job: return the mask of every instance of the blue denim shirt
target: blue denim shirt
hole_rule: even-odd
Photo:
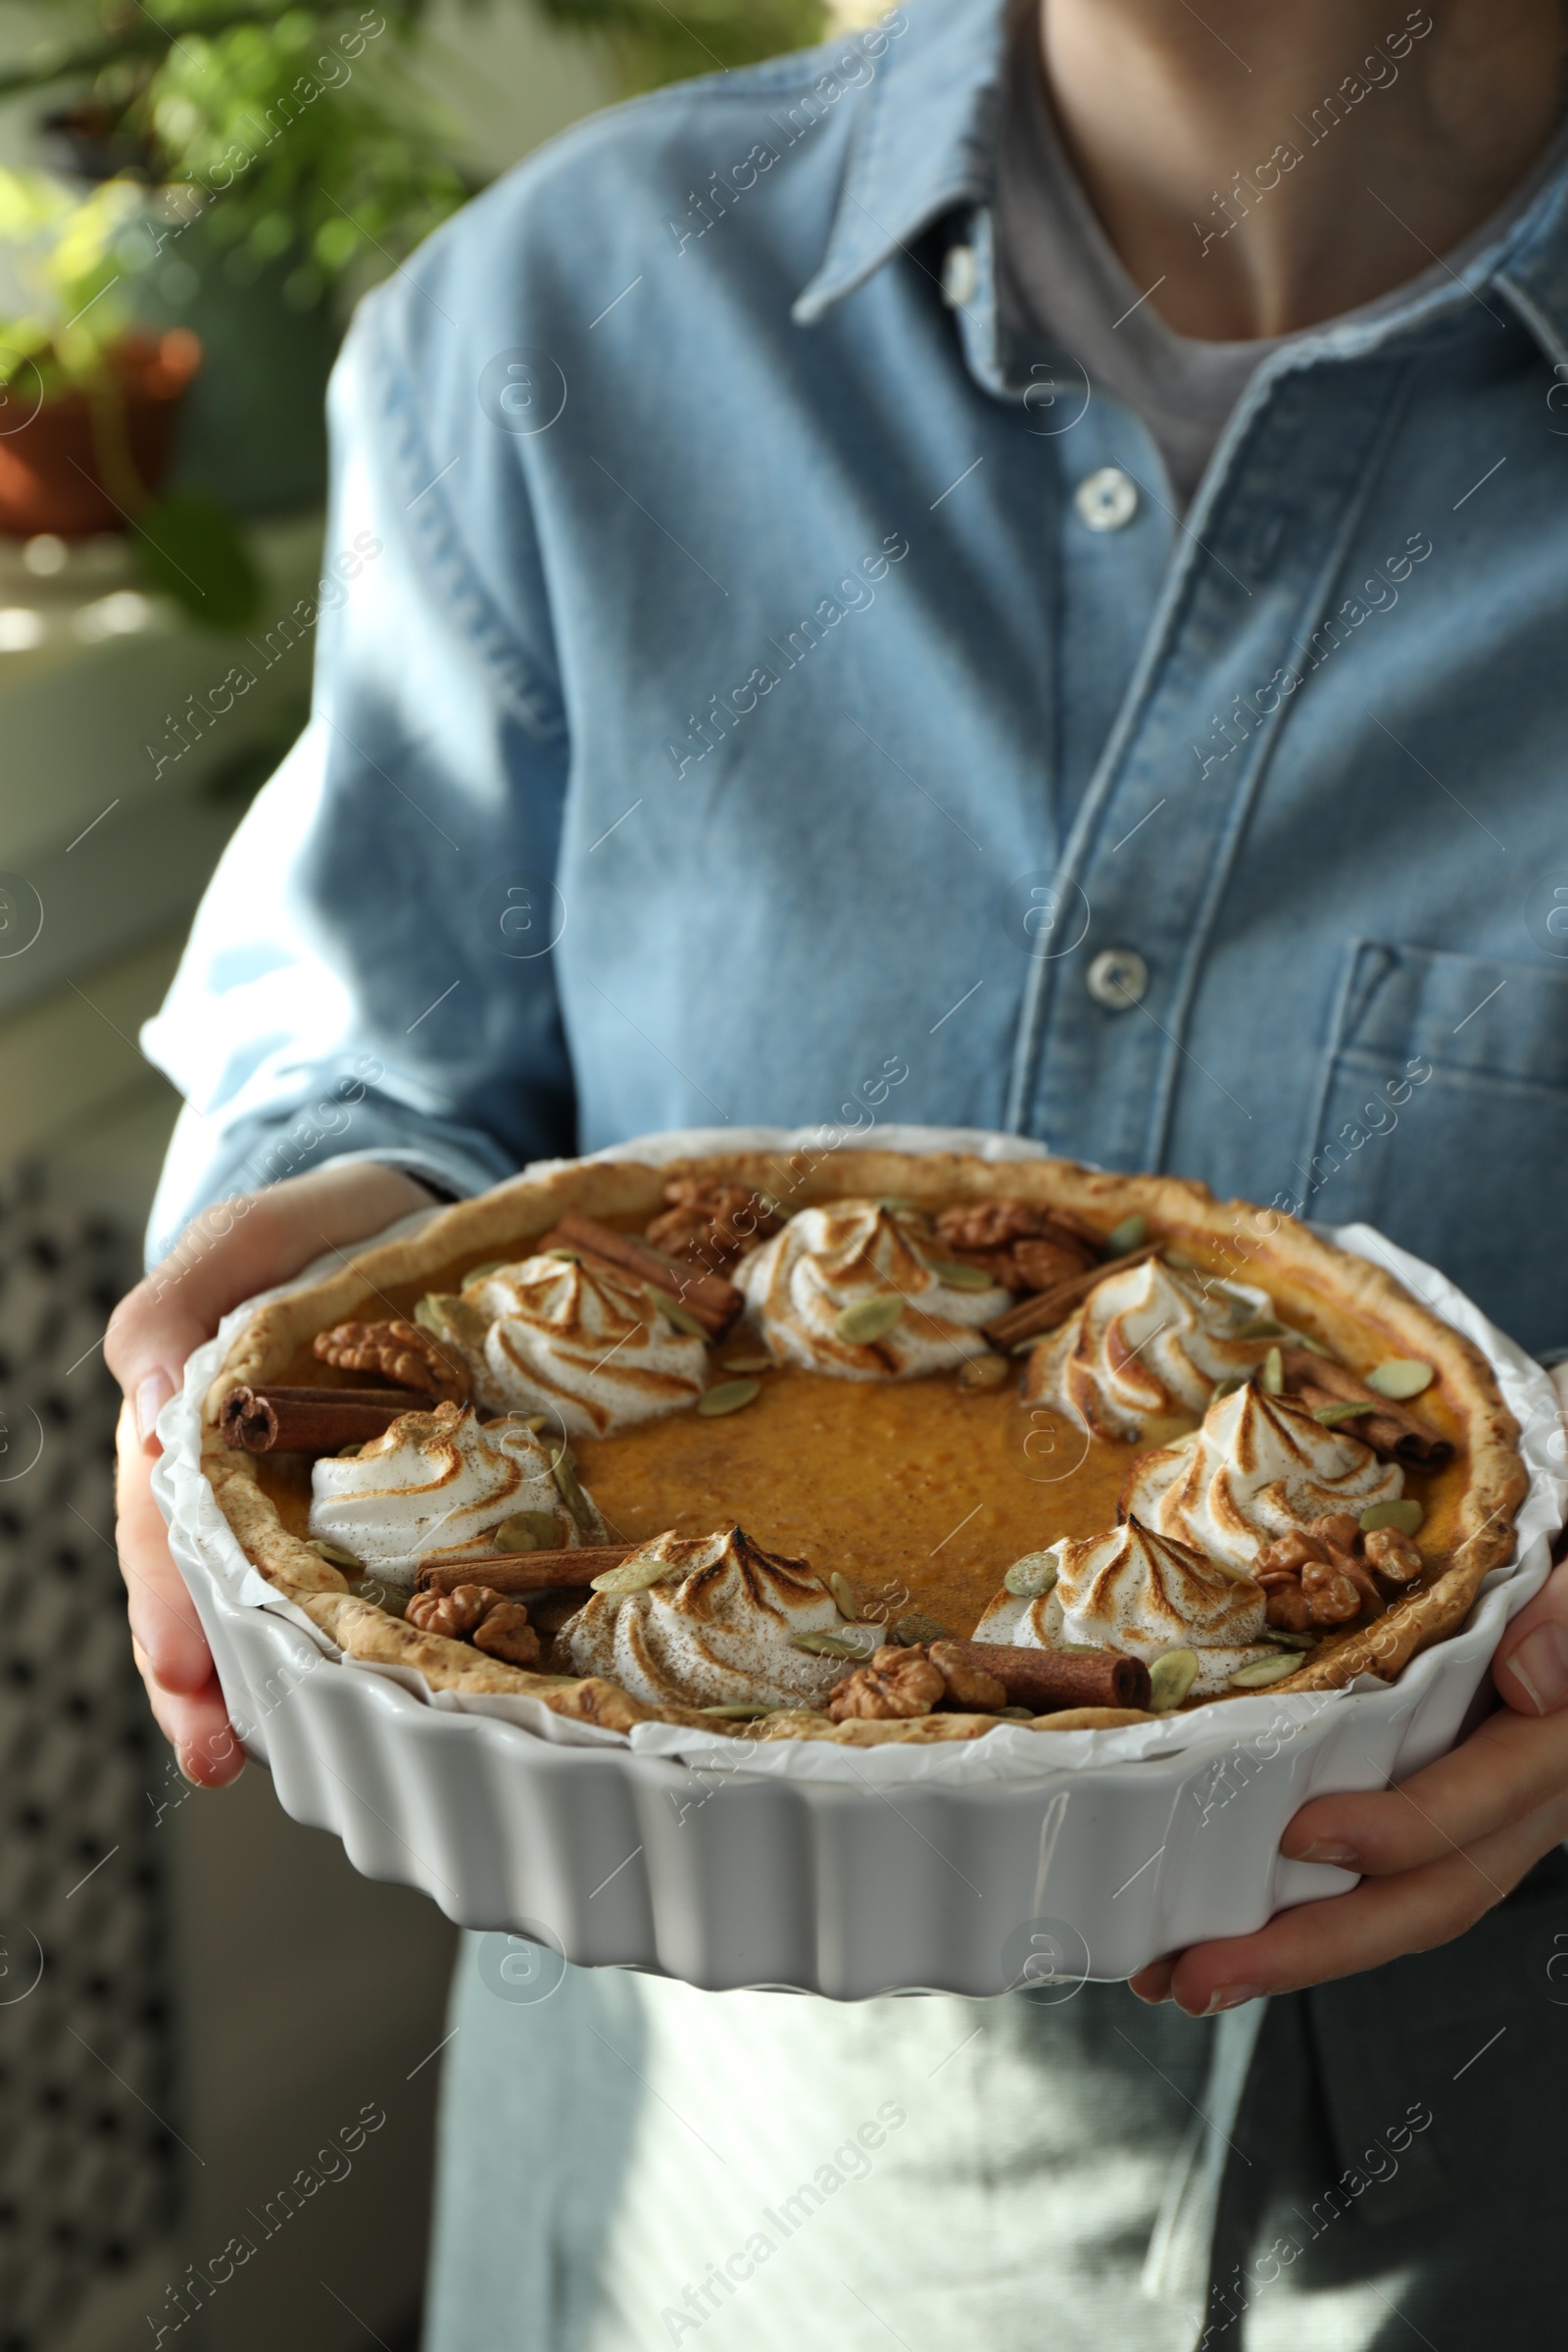
[[[1170,1169],[1337,1222],[1362,1215],[1448,1270],[1527,1344],[1568,1337],[1568,824],[1563,715],[1568,553],[1568,220],[1561,176],[1468,272],[1370,322],[1325,323],[1260,366],[1182,520],[1148,433],[1059,353],[1007,339],[994,304],[988,199],[1003,24],[995,0],[914,0],[868,34],[645,98],[581,124],[480,197],[360,310],[334,383],[335,477],[312,727],[238,830],[146,1048],[188,1098],[154,1222],[163,1242],[201,1200],[350,1151],[393,1158],[466,1192],[534,1156],[676,1125],[907,1119],[1009,1128],[1102,1164]]]

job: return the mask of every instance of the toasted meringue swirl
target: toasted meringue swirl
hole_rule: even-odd
[[[1348,1510],[1356,1516],[1370,1504],[1396,1499],[1403,1491],[1403,1472],[1397,1463],[1385,1463],[1346,1427],[1325,1427],[1299,1406],[1248,1386],[1211,1404],[1199,1431],[1136,1461],[1123,1494],[1125,1514],[1237,1570],[1250,1570],[1264,1543],[1326,1513]]]
[[[974,1637],[1030,1648],[1079,1643],[1113,1649],[1152,1662],[1172,1648],[1192,1648],[1200,1660],[1194,1694],[1206,1696],[1224,1689],[1237,1669],[1271,1652],[1265,1637],[1266,1594],[1250,1578],[1229,1572],[1189,1545],[1133,1522],[1082,1540],[1063,1539],[1054,1549],[1059,1565],[1058,1583],[1051,1592],[1031,1602],[1003,1592],[989,1604]]]
[[[404,1413],[355,1456],[318,1458],[312,1471],[311,1534],[341,1545],[389,1584],[412,1589],[419,1559],[471,1548],[506,1519],[523,1510],[556,1514],[561,1546],[575,1546],[582,1538],[555,1484],[550,1447],[517,1420],[480,1423],[472,1407],[447,1403],[430,1412]]]
[[[568,1436],[601,1437],[694,1403],[705,1386],[707,1357],[704,1340],[678,1331],[637,1286],[567,1257],[541,1255],[491,1272],[463,1295],[490,1319],[477,1385],[482,1401],[494,1409],[515,1412],[545,1411],[564,1426]]]
[[[906,1377],[950,1367],[987,1351],[980,1328],[1005,1311],[1011,1295],[998,1286],[977,1290],[952,1286],[941,1278],[944,1250],[927,1217],[917,1211],[887,1206],[873,1200],[847,1199],[801,1211],[734,1272],[775,1358],[838,1377],[866,1380]],[[884,1335],[862,1343],[841,1337],[836,1323],[845,1310],[876,1298],[904,1301],[900,1318]]]
[[[880,1629],[847,1627],[827,1587],[805,1562],[763,1552],[737,1527],[691,1540],[667,1533],[637,1548],[630,1561],[667,1559],[670,1575],[635,1593],[597,1593],[564,1625],[559,1638],[579,1673],[603,1675],[649,1704],[822,1706],[834,1686],[853,1670],[853,1660],[817,1656],[791,1646],[798,1635],[863,1633],[868,1642]]]
[[[1096,1435],[1109,1439],[1137,1439],[1149,1419],[1205,1410],[1217,1380],[1227,1376],[1246,1377],[1265,1356],[1269,1341],[1235,1337],[1248,1322],[1272,1314],[1271,1302],[1263,1291],[1200,1276],[1152,1258],[1102,1279],[1071,1317],[1031,1354],[1025,1384],[1026,1402],[1047,1404],[1080,1417]]]

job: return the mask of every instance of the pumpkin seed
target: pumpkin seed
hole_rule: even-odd
[[[997,1287],[988,1271],[983,1267],[957,1261],[928,1261],[928,1269],[947,1287],[960,1291],[979,1292]]]
[[[916,1211],[918,1204],[912,1198],[898,1196],[884,1196],[878,1198],[875,1204],[878,1209],[889,1213],[900,1214]]]
[[[496,1259],[482,1262],[469,1269],[467,1273],[461,1278],[460,1289],[466,1290],[499,1272],[511,1261],[504,1259]]]
[[[521,1426],[531,1434],[536,1434],[547,1426],[550,1416],[541,1412],[522,1417]]]
[[[678,1565],[657,1556],[634,1556],[615,1567],[602,1572],[591,1579],[591,1588],[594,1592],[619,1596],[638,1592],[664,1581],[680,1578],[682,1571]]]
[[[754,1401],[760,1392],[760,1382],[753,1377],[720,1382],[709,1389],[698,1398],[696,1408],[699,1414],[708,1417],[725,1415],[740,1409]]]
[[[651,1308],[663,1316],[681,1333],[707,1341],[709,1336],[704,1325],[684,1304],[650,1284],[643,1284],[643,1295]]]
[[[362,1442],[353,1442],[337,1449],[334,1458],[343,1459],[359,1459],[361,1454]]]
[[[1008,1360],[991,1351],[966,1360],[960,1367],[957,1378],[959,1388],[970,1391],[989,1391],[1001,1387],[1008,1377]]]
[[[558,1246],[537,1253],[547,1258],[569,1263],[580,1264],[582,1260],[579,1252],[569,1247]]]
[[[701,1714],[719,1720],[742,1721],[758,1720],[780,1710],[769,1702],[740,1702],[735,1703],[704,1706],[698,1710]]]
[[[555,1512],[523,1509],[503,1521],[491,1531],[490,1540],[501,1550],[514,1553],[522,1553],[558,1547],[560,1543],[560,1526]]]
[[[774,1369],[774,1361],[769,1354],[729,1357],[720,1364],[719,1369],[729,1375],[744,1376],[766,1373]]]
[[[587,1536],[596,1532],[596,1513],[577,1478],[575,1465],[568,1448],[563,1446],[560,1452],[552,1458],[552,1471],[558,1491],[580,1531]]]
[[[1276,1396],[1284,1393],[1284,1382],[1282,1352],[1278,1346],[1269,1346],[1261,1370],[1260,1385],[1265,1394]]]
[[[994,1711],[999,1718],[1019,1721],[1033,1721],[1035,1712],[1029,1706],[1018,1704],[1009,1704]]]
[[[850,1622],[861,1622],[861,1613],[852,1588],[847,1580],[842,1574],[835,1572],[828,1577],[829,1589],[843,1617]]]
[[[1209,1402],[1213,1403],[1226,1397],[1249,1385],[1247,1376],[1230,1375],[1223,1377],[1214,1384]]]
[[[1404,1400],[1422,1394],[1433,1382],[1435,1375],[1432,1365],[1418,1359],[1396,1359],[1386,1360],[1366,1375],[1367,1384],[1382,1396],[1395,1400]]]
[[[845,1345],[871,1344],[890,1333],[903,1316],[905,1301],[901,1296],[884,1294],[865,1297],[839,1310],[834,1319],[834,1335]]]
[[[1336,1402],[1313,1409],[1311,1417],[1325,1426],[1336,1427],[1348,1420],[1374,1413],[1378,1408],[1372,1401],[1351,1399]]]
[[[1004,1588],[1014,1596],[1028,1601],[1042,1597],[1053,1590],[1058,1581],[1059,1563],[1049,1551],[1022,1556],[1008,1568],[1004,1579]]]
[[[488,1318],[470,1302],[456,1294],[427,1294],[414,1308],[414,1321],[439,1340],[450,1344],[482,1346],[489,1328]]]
[[[1382,1528],[1396,1528],[1410,1537],[1414,1537],[1424,1522],[1424,1510],[1422,1504],[1412,1496],[1372,1504],[1360,1514],[1358,1525],[1363,1532],[1370,1533]]]
[[[1300,1660],[1295,1653],[1287,1651],[1261,1659],[1243,1667],[1229,1677],[1230,1687],[1240,1690],[1262,1689],[1282,1680],[1298,1670]]]
[[[874,1636],[869,1639],[855,1639],[846,1634],[808,1633],[793,1638],[791,1646],[813,1655],[862,1663],[871,1656],[873,1648],[880,1645],[880,1629],[876,1629]]]
[[[342,1546],[325,1539],[309,1539],[307,1546],[317,1553],[327,1564],[343,1569],[363,1573],[363,1565],[357,1556]]]
[[[1321,1637],[1315,1633],[1287,1631],[1273,1626],[1269,1631],[1270,1641],[1288,1649],[1298,1651],[1309,1650],[1317,1646]]]
[[[1187,1697],[1198,1676],[1200,1660],[1191,1648],[1176,1648],[1163,1654],[1151,1665],[1151,1710],[1156,1714],[1174,1711]]]
[[[1255,1316],[1241,1326],[1233,1336],[1243,1340],[1273,1340],[1285,1337],[1286,1327],[1268,1316]]]
[[[1134,1212],[1118,1222],[1104,1238],[1103,1249],[1106,1257],[1120,1256],[1142,1246],[1148,1238],[1148,1220],[1142,1213]]]
[[[948,1629],[937,1620],[921,1612],[910,1612],[898,1619],[893,1629],[894,1642],[903,1646],[914,1646],[949,1638]]]

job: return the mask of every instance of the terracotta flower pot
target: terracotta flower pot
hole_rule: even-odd
[[[102,435],[88,393],[76,389],[32,405],[27,369],[0,393],[0,532],[24,538],[46,532],[68,539],[125,529],[131,519],[126,484],[117,467],[125,466],[145,496],[159,490],[167,467],[172,429],[182,398],[202,360],[201,344],[188,330],[173,329],[159,336],[127,333],[111,355],[122,400],[122,446],[119,452],[102,450]]]

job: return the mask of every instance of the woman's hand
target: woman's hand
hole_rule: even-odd
[[[185,1360],[234,1305],[292,1277],[328,1249],[350,1247],[431,1200],[428,1191],[402,1171],[372,1163],[338,1164],[225,1202],[196,1220],[173,1254],[140,1283],[115,1309],[105,1341],[105,1356],[125,1396],[119,1427],[118,1538],[134,1655],[158,1723],[173,1746],[182,1772],[199,1785],[217,1788],[235,1778],[244,1764],[193,1602],[170,1552],[164,1523],[151,1490],[151,1464],[161,1449],[153,1429],[158,1413],[182,1381]]]
[[[1319,1797],[1296,1814],[1281,1843],[1287,1857],[1344,1866],[1363,1873],[1361,1886],[1346,1894],[1281,1912],[1255,1935],[1203,1944],[1151,1964],[1131,1980],[1132,1989],[1151,2003],[1172,1998],[1191,2015],[1207,2014],[1263,1994],[1295,1990],[1443,1943],[1467,1930],[1568,1832],[1568,1565],[1566,1561],[1505,1631],[1491,1668],[1501,1705],[1456,1749],[1388,1792]],[[1568,1367],[1553,1374],[1568,1408]]]

